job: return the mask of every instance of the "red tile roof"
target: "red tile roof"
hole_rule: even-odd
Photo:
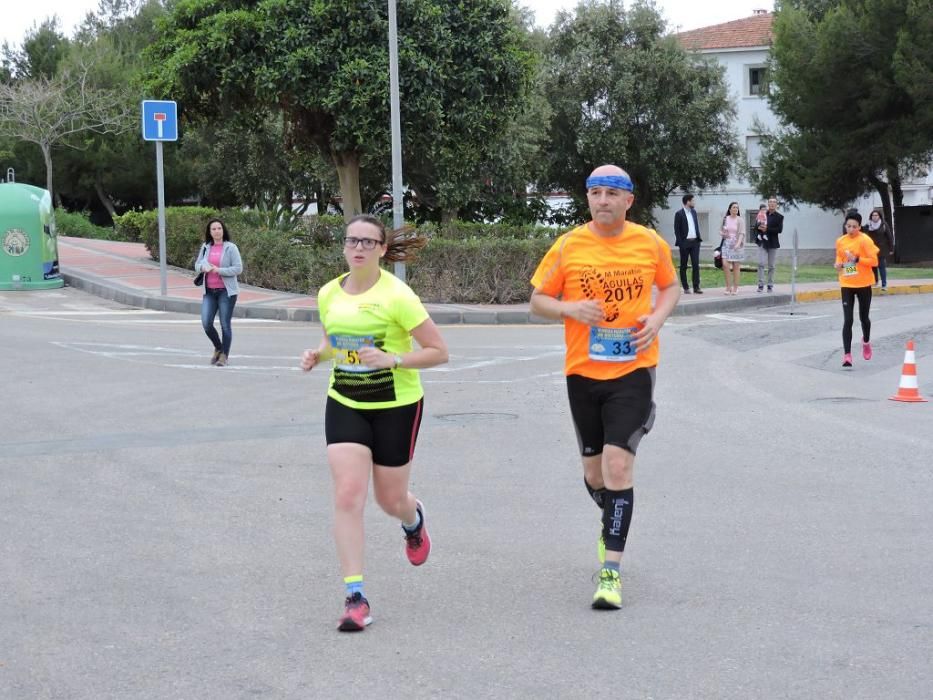
[[[675,36],[682,46],[689,51],[770,46],[772,35],[771,29],[773,20],[773,13],[761,13],[750,17],[676,34]]]

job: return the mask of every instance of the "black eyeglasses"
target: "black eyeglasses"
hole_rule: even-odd
[[[375,249],[377,245],[381,245],[382,241],[377,239],[367,238],[361,238],[349,236],[345,238],[345,247],[349,249],[354,249],[360,244],[364,250],[371,250]]]

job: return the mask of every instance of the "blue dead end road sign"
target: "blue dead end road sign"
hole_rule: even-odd
[[[177,105],[175,101],[143,100],[142,105],[142,136],[145,141],[176,141],[178,137]]]

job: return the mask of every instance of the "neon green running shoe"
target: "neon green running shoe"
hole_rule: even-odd
[[[618,572],[614,570],[603,568],[599,573],[599,583],[596,591],[593,597],[592,607],[595,609],[614,610],[621,608],[622,603],[621,592],[621,580]]]
[[[604,564],[606,559],[606,548],[604,539],[601,533],[598,540],[598,560],[600,564]]]

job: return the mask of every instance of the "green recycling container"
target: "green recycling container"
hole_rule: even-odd
[[[29,185],[17,183],[0,183],[0,291],[45,289],[58,288],[64,286],[59,267],[57,241],[51,197],[47,190]]]

